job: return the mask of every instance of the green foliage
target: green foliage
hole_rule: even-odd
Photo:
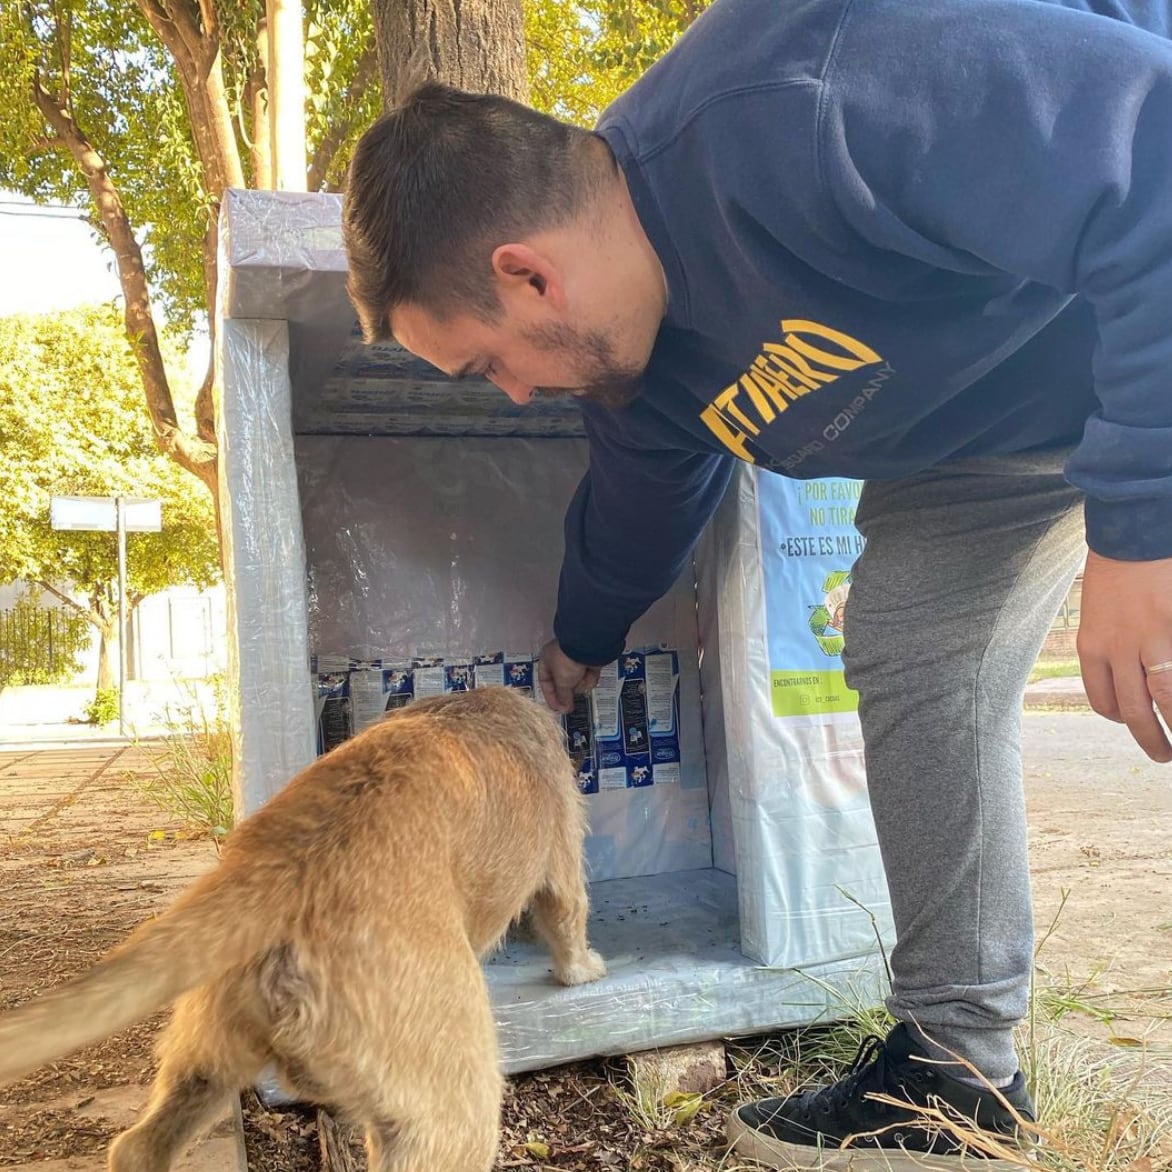
[[[210,707],[189,683],[184,685],[180,702],[166,707],[162,715],[167,731],[151,760],[156,775],[143,785],[144,796],[156,807],[184,821],[187,826],[218,839],[227,835],[234,820],[231,787],[231,746],[226,717],[224,682],[221,677],[213,677],[214,701]]]
[[[84,3],[56,0],[4,0],[0,17],[0,55],[6,66],[0,73],[0,187],[18,191],[39,203],[52,202],[75,207],[95,224],[99,221],[84,177],[67,150],[56,145],[31,96],[34,75],[53,93],[60,93],[67,80],[73,117],[103,158],[143,244],[152,287],[173,321],[186,328],[205,306],[201,241],[212,203],[202,185],[184,98],[167,53],[135,4],[116,0],[88,0]]]
[[[353,81],[361,65],[363,49],[373,46],[374,33],[370,4],[332,0],[326,2],[306,3],[305,80],[307,100],[306,123],[308,155],[311,163],[323,144],[337,138],[337,147],[322,178],[327,189],[340,190],[344,185],[346,170],[358,138],[382,111],[382,95],[376,62],[370,62],[371,83],[354,92]]]
[[[68,90],[73,117],[104,161],[143,248],[153,296],[172,326],[185,334],[208,311],[202,263],[204,235],[221,193],[209,190],[196,150],[191,117],[173,60],[134,2],[126,0],[0,0],[0,109],[0,187],[17,191],[39,202],[74,206],[94,224],[99,223],[84,176],[67,150],[55,143],[31,96],[34,75],[54,94]],[[341,148],[325,174],[336,183],[344,171],[353,141],[379,110],[377,78],[355,101],[349,96],[350,81],[373,36],[369,5],[363,0],[311,0],[306,6],[307,149],[311,160],[319,144],[342,126]],[[264,0],[223,0],[215,7],[222,27],[220,55],[245,183],[252,186],[252,113],[247,86],[257,67],[257,30]]]
[[[12,608],[0,613],[0,688],[7,686],[60,684],[81,671],[80,654],[89,646],[93,633],[89,624],[82,616],[60,608],[40,606],[29,594],[19,596]]]
[[[579,125],[592,126],[604,108],[631,85],[668,50],[711,0],[583,0],[579,4],[562,0],[526,0],[525,21],[533,104],[538,108]]]
[[[1037,661],[1028,678],[1028,682],[1032,683],[1047,679],[1070,678],[1080,678],[1081,670],[1079,659],[1062,659],[1061,660]]]
[[[72,583],[87,597],[109,596],[109,585],[118,576],[114,534],[53,531],[50,524],[51,495],[123,495],[161,499],[163,531],[128,534],[129,593],[133,599],[179,584],[210,585],[219,575],[212,503],[206,488],[158,452],[141,401],[137,370],[120,318],[111,306],[46,315],[0,318],[0,581],[28,580],[55,584]]]
[[[191,118],[173,60],[136,5],[126,0],[1,0],[0,7],[0,109],[0,186],[27,195],[37,202],[73,206],[93,224],[100,223],[84,178],[71,156],[53,137],[31,97],[34,76],[53,94],[68,92],[72,114],[103,160],[144,249],[152,295],[173,327],[186,333],[207,311],[202,265],[204,234],[221,193],[209,190],[196,150]],[[534,105],[585,126],[667,49],[705,6],[708,0],[526,0],[525,16]],[[306,0],[307,155],[324,164],[323,182],[334,189],[341,184],[354,142],[382,108],[376,69],[370,84],[354,87],[355,76],[368,60],[374,33],[369,0]],[[251,149],[255,134],[249,89],[257,67],[257,31],[264,0],[215,4],[221,27],[221,63],[245,184],[254,184]]]
[[[104,725],[117,719],[119,715],[119,694],[117,689],[98,689],[94,698],[84,707],[83,712],[86,722],[98,726]]]

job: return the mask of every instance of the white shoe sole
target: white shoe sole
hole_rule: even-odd
[[[968,1156],[944,1156],[910,1152],[899,1149],[835,1148],[822,1149],[777,1140],[754,1129],[742,1121],[734,1110],[726,1121],[726,1134],[733,1151],[739,1156],[766,1166],[797,1172],[1018,1172],[1032,1163],[1030,1155],[1023,1151],[1021,1162]]]

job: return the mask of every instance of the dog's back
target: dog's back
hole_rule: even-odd
[[[554,716],[521,693],[498,687],[419,701],[386,717],[311,766],[234,834],[225,850],[225,864],[244,854],[253,868],[263,864],[285,888],[280,901],[310,917],[324,904],[333,922],[347,906],[367,925],[379,907],[388,909],[387,931],[409,930],[423,917],[435,918],[438,890],[448,891],[459,904],[477,954],[494,945],[522,904],[538,889],[552,852],[565,835],[581,841],[586,811]],[[329,925],[316,922],[312,934],[325,937]]]
[[[531,900],[538,929],[552,947],[555,974],[564,984],[596,979],[605,969],[585,943],[586,899],[582,870],[583,806],[555,718],[527,698],[500,687],[417,702],[388,717],[313,764],[231,835],[221,866],[91,973],[40,1002],[0,1018],[0,1081],[130,1023],[188,987],[160,1047],[161,1069],[147,1117],[112,1147],[111,1164],[118,1172],[158,1172],[226,1093],[248,1083],[274,1062],[306,1097],[339,1105],[366,1128],[370,1166],[398,1172],[479,1171],[492,1165],[499,1106],[495,1032],[478,961]]]

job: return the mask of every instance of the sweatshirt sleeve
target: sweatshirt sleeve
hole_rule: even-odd
[[[581,663],[599,667],[621,655],[630,625],[666,592],[682,571],[695,544],[723,496],[736,461],[729,456],[640,443],[630,437],[620,415],[588,405],[583,408],[590,447],[589,467],[569,506],[565,522],[565,552],[553,632],[565,654]]]
[[[1093,371],[1099,405],[1067,467],[1068,478],[1086,493],[1087,543],[1100,554],[1129,561],[1172,557],[1172,42],[1123,20],[1107,19],[1069,5],[1006,0],[940,4],[903,0],[854,0],[824,75],[817,141],[822,196],[855,235],[886,251],[959,272],[1009,274],[1087,299],[1094,309],[1099,333]]]

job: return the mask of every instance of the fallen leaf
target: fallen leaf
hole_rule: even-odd
[[[529,1154],[540,1160],[545,1160],[549,1158],[551,1150],[548,1144],[538,1140],[530,1140],[522,1145]]]
[[[665,1096],[663,1102],[666,1107],[673,1110],[673,1120],[678,1125],[684,1125],[691,1121],[697,1114],[703,1102],[703,1096],[698,1093],[691,1093],[676,1091]]]

